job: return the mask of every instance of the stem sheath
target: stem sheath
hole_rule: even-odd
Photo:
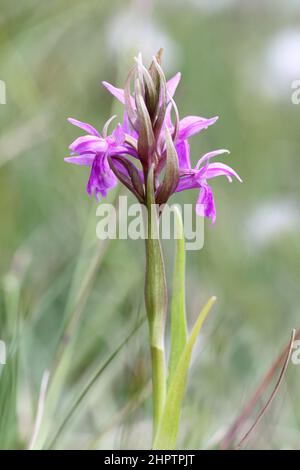
[[[159,228],[158,213],[155,205],[153,175],[153,167],[151,167],[148,174],[147,183],[147,200],[148,232],[146,242],[146,267],[145,290],[145,300],[149,327],[152,369],[153,403],[153,442],[161,418],[165,403],[166,395],[166,372],[164,342],[164,336],[167,306],[167,291],[165,270],[161,246],[159,238]]]

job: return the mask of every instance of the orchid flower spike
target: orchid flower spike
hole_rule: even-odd
[[[113,118],[108,119],[101,133],[89,124],[70,118],[69,122],[85,131],[88,134],[78,138],[70,145],[71,156],[66,158],[66,161],[74,164],[90,166],[91,171],[87,186],[87,194],[105,197],[108,191],[116,186],[119,181],[127,187],[142,204],[146,204],[147,178],[151,167],[154,171],[154,186],[155,202],[160,205],[165,204],[174,193],[190,189],[200,189],[195,211],[200,215],[210,218],[214,224],[216,217],[216,212],[213,192],[207,181],[217,176],[224,175],[230,181],[235,178],[241,181],[240,177],[231,167],[219,162],[211,163],[211,159],[219,155],[229,153],[226,149],[212,151],[203,156],[193,169],[190,160],[189,138],[205,130],[218,120],[217,116],[209,118],[194,116],[187,116],[180,120],[176,104],[174,100],[174,95],[181,78],[179,72],[167,82],[161,66],[162,51],[160,49],[148,68],[143,64],[141,53],[135,59],[135,63],[128,76],[123,90],[103,81],[105,88],[124,105],[123,123],[118,123],[112,133],[108,135],[108,128]]]

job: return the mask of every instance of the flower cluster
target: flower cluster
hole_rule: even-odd
[[[154,176],[152,184],[156,203],[160,205],[166,203],[172,194],[185,190],[199,188],[199,194],[196,205],[197,214],[211,218],[214,223],[216,216],[216,212],[212,190],[208,183],[210,179],[223,174],[231,181],[233,176],[242,181],[237,173],[230,167],[222,163],[211,163],[212,157],[229,152],[224,149],[216,150],[203,155],[193,169],[190,159],[189,138],[207,128],[216,122],[218,117],[208,118],[189,116],[180,120],[177,108],[173,98],[181,77],[179,72],[167,82],[161,67],[161,51],[153,59],[148,69],[144,66],[140,54],[135,60],[135,64],[128,76],[124,90],[115,87],[107,82],[102,82],[106,89],[124,105],[124,114],[123,123],[118,125],[109,136],[108,129],[113,117],[107,121],[100,134],[93,126],[74,119],[68,119],[72,124],[83,129],[88,134],[78,138],[70,145],[71,156],[65,159],[68,162],[92,167],[87,187],[87,194],[105,197],[108,191],[120,181],[134,194],[141,203],[146,204],[148,175],[151,168]]]

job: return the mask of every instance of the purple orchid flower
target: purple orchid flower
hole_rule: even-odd
[[[71,163],[83,166],[91,166],[91,171],[87,186],[87,191],[90,196],[94,194],[98,200],[100,194],[105,198],[108,190],[116,186],[118,179],[110,167],[108,159],[123,155],[130,155],[137,158],[137,154],[133,147],[125,143],[126,135],[122,126],[119,124],[110,136],[106,136],[107,130],[110,123],[114,117],[105,124],[102,135],[91,125],[72,118],[67,119],[70,123],[86,131],[89,134],[78,138],[69,146],[73,156],[65,158],[65,161]]]
[[[88,195],[94,194],[98,198],[100,194],[105,197],[108,191],[114,187],[119,180],[131,190],[141,203],[145,203],[147,190],[147,177],[150,167],[154,167],[154,192],[157,204],[164,204],[173,193],[191,189],[200,189],[196,205],[197,214],[210,218],[214,224],[216,217],[216,212],[213,193],[208,181],[216,176],[225,175],[230,182],[234,178],[241,179],[233,169],[222,163],[209,163],[214,156],[230,152],[223,149],[212,151],[201,157],[195,168],[191,167],[189,138],[213,125],[219,117],[206,118],[197,116],[188,116],[180,120],[177,108],[173,98],[181,77],[179,72],[167,82],[160,66],[159,56],[153,59],[149,69],[145,68],[139,54],[135,67],[130,73],[126,83],[125,89],[117,88],[107,82],[102,82],[105,88],[124,105],[124,116],[123,123],[118,125],[111,135],[107,136],[107,130],[112,118],[105,124],[102,135],[91,125],[69,118],[71,123],[85,130],[88,134],[75,140],[70,146],[72,155],[64,160],[75,164],[91,166],[91,172],[87,187]],[[136,166],[130,157],[138,161],[142,169]],[[134,94],[130,85],[132,79],[134,83]],[[175,115],[175,123],[172,122],[172,109]]]
[[[233,177],[237,178],[241,183],[242,181],[238,174],[230,167],[220,162],[214,163],[209,163],[211,158],[225,153],[229,154],[230,152],[225,149],[221,149],[207,153],[202,157],[199,160],[195,168],[192,170],[189,159],[189,147],[185,140],[178,153],[181,152],[182,160],[182,165],[180,169],[180,178],[175,192],[191,189],[200,189],[196,205],[196,210],[197,214],[206,217],[211,218],[213,224],[216,219],[216,211],[213,194],[211,187],[208,185],[207,180],[221,175],[226,176],[229,182],[231,182]]]

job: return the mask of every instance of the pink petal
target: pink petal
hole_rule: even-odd
[[[124,90],[116,87],[105,81],[102,82],[102,83],[105,88],[116,98],[123,104],[125,104]]]
[[[176,146],[176,150],[178,155],[179,167],[180,170],[189,169],[191,168],[190,159],[190,149],[189,144],[187,140],[183,140],[185,141],[179,141],[179,142]]]
[[[217,162],[218,163],[209,164],[207,168],[204,176],[206,179],[210,179],[219,176],[225,176],[231,181],[233,177],[237,178],[241,183],[243,181],[240,177],[232,168],[225,164]]]
[[[230,152],[226,149],[220,149],[218,150],[212,151],[206,154],[200,158],[195,168],[195,169],[199,169],[199,168],[201,165],[203,163],[214,157],[225,153],[229,154]]]
[[[117,99],[124,105],[125,105],[125,100],[124,89],[118,88],[105,81],[102,82],[102,83],[105,88]],[[135,102],[133,98],[131,96],[131,104],[135,109]]]
[[[118,125],[114,131],[113,130],[113,134],[112,134],[115,140],[115,144],[118,145],[122,145],[124,142],[125,138],[125,134],[123,129],[121,125],[119,123]]]
[[[179,126],[179,139],[186,139],[198,133],[212,125],[218,120],[218,117],[215,117],[208,119],[202,117],[194,116],[187,116],[180,121]]]
[[[84,154],[80,156],[73,156],[64,158],[64,159],[66,162],[78,165],[85,166],[91,166],[93,163],[95,156],[95,154]]]
[[[81,137],[80,137],[75,140],[69,147],[72,152],[77,153],[85,153],[96,152],[94,153],[106,151],[107,148],[107,144],[105,140],[101,138],[94,136],[89,135]]]
[[[169,80],[167,82],[167,89],[168,93],[172,98],[174,95],[181,78],[181,74],[182,73],[178,72]]]
[[[201,187],[200,192],[197,200],[196,207],[196,211],[198,215],[203,216],[210,218],[211,218],[213,224],[214,222],[215,224],[216,216],[216,211],[213,194],[212,189],[207,185],[205,184]]]
[[[175,192],[180,192],[186,190],[199,188],[199,183],[195,177],[195,174],[192,174],[188,175],[181,175],[177,186]]]
[[[91,125],[87,123],[82,122],[73,118],[68,118],[68,121],[72,124],[84,130],[89,134],[99,137],[100,137],[100,135],[98,131]]]

